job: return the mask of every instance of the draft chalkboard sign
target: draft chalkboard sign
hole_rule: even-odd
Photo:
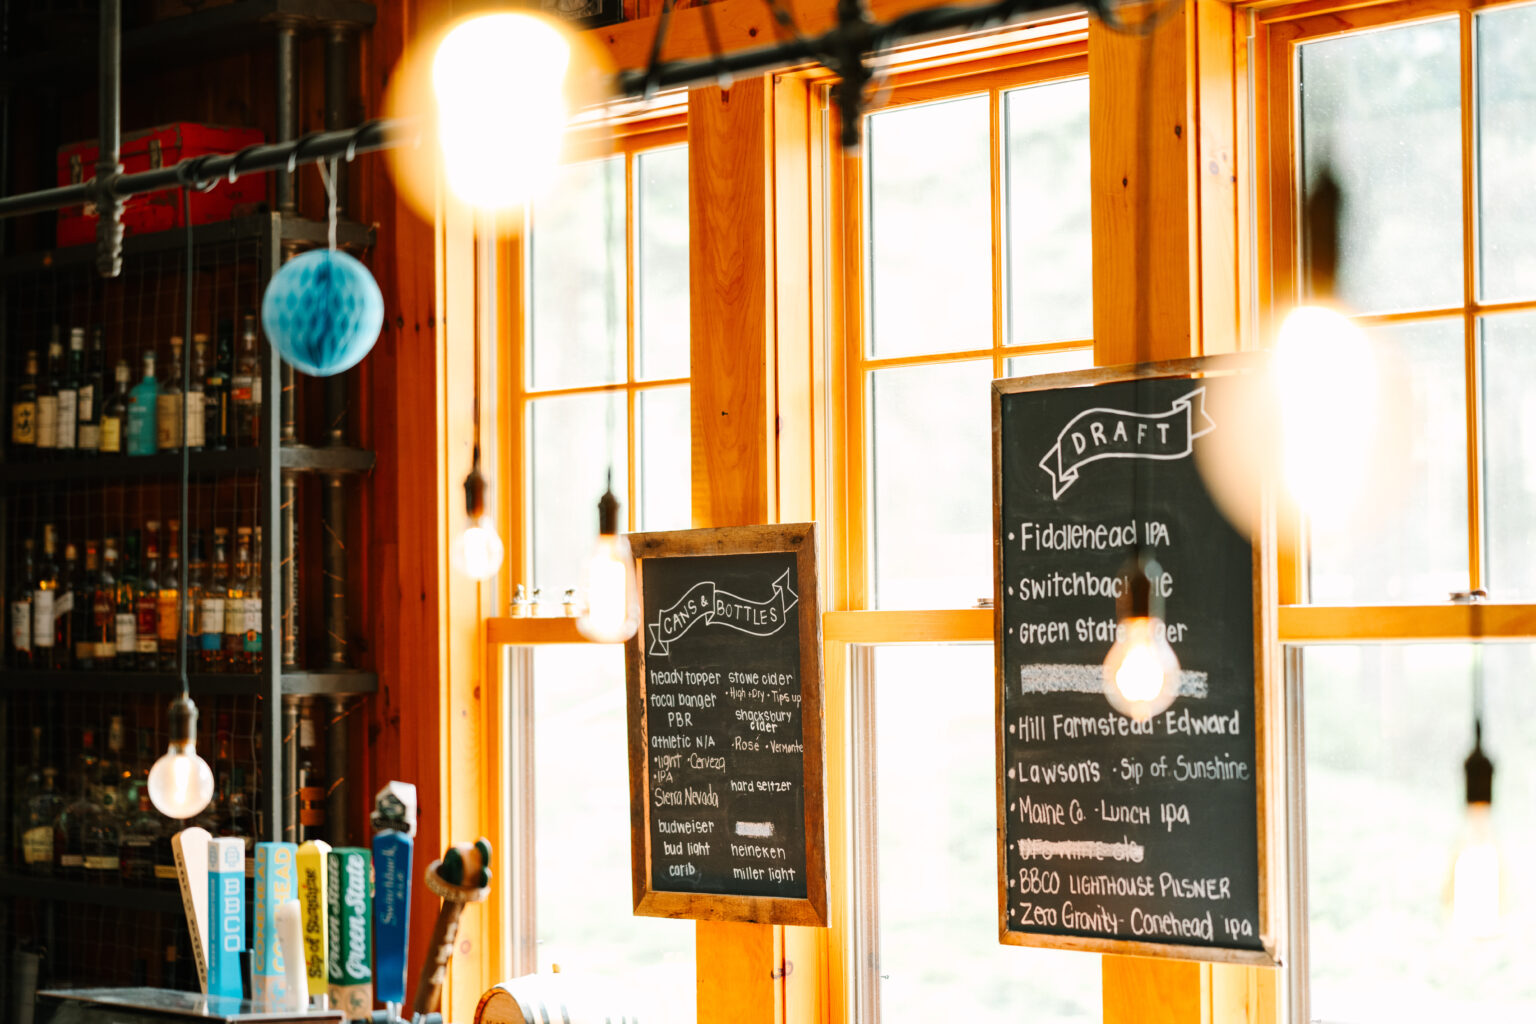
[[[1271,709],[1263,553],[1250,538],[1264,532],[1234,529],[1211,499],[1196,462],[1197,446],[1222,443],[1221,389],[1239,386],[1246,357],[1215,358],[1000,381],[993,386],[1000,936],[1002,943],[1257,964],[1276,964],[1280,832],[1266,790],[1281,715]],[[1166,635],[1180,662],[1179,695],[1166,711],[1140,723],[1115,711],[1102,692],[1102,664],[1117,634],[1117,603],[1137,547],[1161,566],[1153,585],[1164,595]]]
[[[828,896],[825,864],[821,666],[814,523],[632,534],[642,613],[640,630],[627,646],[633,886],[637,915],[804,925],[826,925]]]

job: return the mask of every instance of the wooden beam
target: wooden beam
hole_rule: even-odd
[[[1234,11],[1220,0],[1185,0],[1147,37],[1113,31],[1097,21],[1090,22],[1089,49],[1095,363],[1101,365],[1166,360],[1238,350],[1244,339],[1239,286],[1239,208],[1236,175],[1239,126],[1247,123],[1240,83]],[[1105,956],[1102,966],[1105,1024],[1269,1024],[1276,1019],[1278,972],[1251,968]],[[1139,303],[1143,272],[1148,292]]]
[[[716,88],[693,90],[689,102],[689,157],[693,514],[694,526],[746,525],[771,521],[775,506],[775,460],[773,425],[774,371],[771,294],[771,82],[763,78],[737,82],[729,91]]]

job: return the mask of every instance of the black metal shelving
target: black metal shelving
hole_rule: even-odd
[[[336,378],[308,393],[325,392],[324,416],[309,408],[308,426],[326,425],[319,437],[305,437],[305,416],[295,414],[294,378],[271,346],[263,344],[260,371],[264,400],[258,434],[242,447],[191,453],[190,466],[195,488],[242,487],[241,515],[263,531],[261,566],[263,658],[259,672],[194,673],[189,681],[207,727],[200,748],[226,711],[253,744],[251,760],[264,780],[256,816],[258,839],[294,838],[299,707],[321,705],[328,775],[336,762],[345,770],[349,701],[378,691],[376,674],[353,668],[346,647],[345,557],[341,545],[347,515],[341,482],[371,473],[375,453],[346,443],[345,389]],[[268,50],[275,56],[276,140],[296,139],[300,132],[298,43],[302,35],[324,36],[325,128],[347,123],[350,47],[376,20],[375,4],[357,0],[236,0],[123,32],[121,50],[125,80],[138,82],[166,68],[193,64],[233,53]],[[175,887],[91,881],[0,870],[0,938],[28,919],[47,936],[67,912],[102,930],[95,941],[108,946],[116,929],[132,926],[135,912],[182,913]],[[0,741],[40,708],[63,708],[73,724],[127,706],[154,706],[157,712],[180,685],[173,673],[78,670],[58,672],[0,669]],[[254,278],[262,286],[293,254],[328,244],[329,225],[297,215],[295,175],[276,172],[270,209],[191,229],[198,274],[217,276],[230,260],[239,260],[247,287]],[[59,501],[98,501],[94,489],[115,495],[140,493],[137,484],[173,495],[182,459],[175,451],[140,457],[83,457],[66,460],[0,462],[0,570],[5,569],[14,497],[57,492]],[[63,282],[85,278],[97,263],[95,245],[47,248],[0,255],[0,356],[15,357],[20,337],[10,338],[18,301],[40,304]],[[95,46],[65,39],[0,56],[0,86],[18,101],[90,91],[97,83]],[[140,266],[174,277],[188,238],[185,228],[126,236],[123,267]],[[296,639],[305,592],[297,566],[319,565],[322,545],[327,595],[316,603],[315,639],[327,635],[324,656],[307,663]],[[376,242],[373,228],[347,220],[344,188],[336,245],[360,255]],[[336,777],[327,802],[332,841],[345,841],[347,783]],[[317,490],[324,503],[322,537],[303,533],[304,559],[286,547],[312,515]],[[0,791],[9,791],[10,753],[0,765]],[[0,396],[10,396],[5,359],[0,358]],[[110,908],[110,916],[92,916],[91,907]],[[244,292],[239,311],[253,311]]]
[[[180,691],[179,677],[171,673],[100,670],[6,670],[0,677],[0,693],[11,691],[34,691],[45,687],[73,693],[160,694],[170,696]],[[281,693],[286,696],[358,696],[377,692],[377,675],[360,670],[314,671],[288,670],[280,673]],[[193,699],[201,695],[264,695],[267,685],[262,673],[193,673],[189,677]]]
[[[250,48],[252,35],[286,22],[313,29],[338,25],[356,30],[370,28],[376,20],[375,4],[358,0],[240,0],[220,6],[213,6],[123,32],[121,53],[125,71],[149,67],[158,69],[168,62],[190,62]],[[0,60],[0,80],[19,88],[46,83],[50,85],[74,81],[85,91],[95,86],[96,54],[90,47],[65,47],[60,46]]]
[[[61,903],[98,905],[136,911],[157,912],[181,912],[182,905],[178,889],[174,885],[164,888],[148,885],[116,884],[66,879],[51,875],[35,875],[0,870],[0,897],[8,899],[39,899]]]

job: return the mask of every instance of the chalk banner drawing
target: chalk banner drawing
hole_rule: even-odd
[[[1054,498],[1059,499],[1078,478],[1079,470],[1087,464],[1105,459],[1122,458],[1168,461],[1185,458],[1193,452],[1193,441],[1214,430],[1216,425],[1204,408],[1205,388],[1201,386],[1174,400],[1167,411],[1159,413],[1143,413],[1110,408],[1091,408],[1078,413],[1059,433],[1055,443],[1039,464],[1052,480]]]
[[[798,603],[798,596],[791,586],[790,571],[786,570],[771,586],[772,593],[763,601],[753,601],[718,588],[714,581],[701,581],[692,587],[674,604],[658,612],[657,621],[647,625],[651,641],[649,654],[667,656],[670,646],[697,624],[725,627],[756,636],[769,636],[778,632],[788,620],[788,613]]]

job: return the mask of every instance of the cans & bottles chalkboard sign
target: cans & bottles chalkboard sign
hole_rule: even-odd
[[[1201,446],[1224,444],[1237,425],[1220,412],[1253,364],[1244,357],[1214,358],[999,381],[993,387],[997,776],[1000,939],[1002,943],[1267,965],[1276,963],[1284,892],[1279,887],[1279,701],[1264,597],[1269,580],[1262,522],[1230,524],[1206,488],[1196,456]],[[1115,710],[1103,694],[1103,663],[1119,631],[1117,599],[1125,590],[1134,564],[1156,563],[1151,585],[1163,602],[1163,633],[1179,660],[1178,696],[1166,710],[1140,722]]]
[[[634,912],[651,916],[822,926],[827,923],[822,682],[814,523],[632,534],[642,614],[639,632],[627,645],[627,671]]]

